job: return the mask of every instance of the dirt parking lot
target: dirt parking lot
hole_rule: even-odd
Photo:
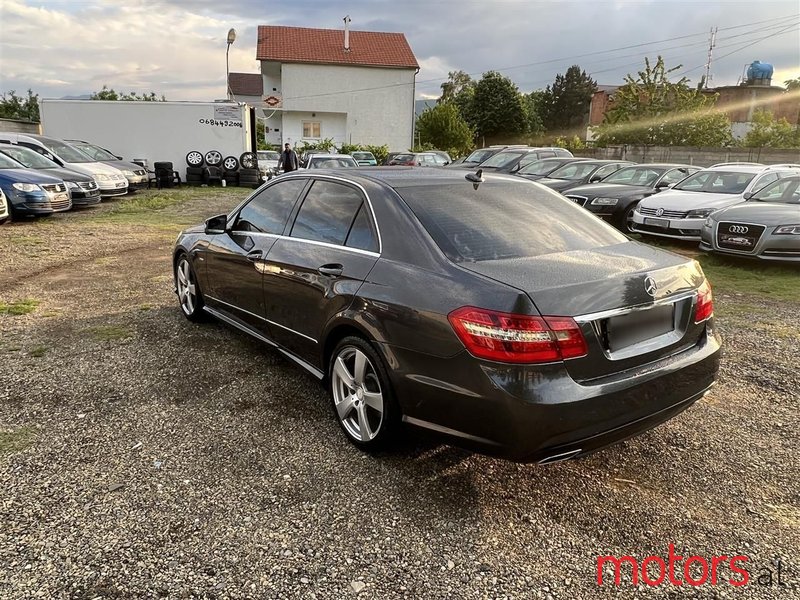
[[[800,270],[793,289],[791,270],[774,270],[781,290],[772,294],[768,278],[753,286],[750,273],[771,274],[761,265],[708,263],[726,350],[719,384],[707,397],[672,421],[644,435],[581,460],[546,467],[513,464],[469,453],[414,435],[394,453],[367,457],[348,444],[333,418],[325,392],[314,379],[267,348],[220,323],[191,324],[181,315],[172,291],[169,250],[180,227],[232,208],[247,192],[235,189],[145,192],[88,210],[0,228],[0,598],[556,598],[800,598],[800,371]],[[683,557],[745,556],[750,577],[742,589],[727,582],[735,574],[722,569],[718,585],[633,585],[628,568],[618,589],[607,575],[602,588],[597,583],[597,556],[668,557],[670,543]]]

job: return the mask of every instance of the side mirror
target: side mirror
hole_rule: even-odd
[[[746,192],[743,196],[744,200],[748,200],[754,196],[755,195],[754,192]]]
[[[119,160],[123,160],[123,157],[121,156],[116,156],[116,159]]]
[[[228,216],[225,214],[221,214],[210,218],[205,221],[205,234],[221,234],[227,232],[227,224]]]
[[[656,185],[656,189],[660,189],[658,190],[665,189],[671,187],[670,183],[662,180]]]
[[[603,177],[600,175],[595,174],[589,179],[589,183],[593,183],[601,181]]]
[[[519,171],[521,167],[520,168],[520,164],[516,164],[516,165],[512,167],[510,171],[511,173],[515,173]]]

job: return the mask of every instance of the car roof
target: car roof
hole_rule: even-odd
[[[348,154],[343,154],[323,153],[315,153],[312,158],[352,158],[352,156]]]
[[[731,172],[744,173],[759,174],[763,172],[781,170],[788,170],[788,171],[800,169],[800,166],[787,164],[773,165],[763,165],[743,164],[739,165],[731,163],[720,166],[716,166],[703,169],[703,171],[724,172]]]

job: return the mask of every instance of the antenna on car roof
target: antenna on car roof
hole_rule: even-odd
[[[475,173],[468,173],[464,176],[467,180],[473,183],[473,187],[476,191],[480,183],[482,183],[484,180],[482,176],[482,169],[478,169]]]

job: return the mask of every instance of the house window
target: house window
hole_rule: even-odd
[[[303,138],[321,138],[321,123],[317,121],[303,121]]]

